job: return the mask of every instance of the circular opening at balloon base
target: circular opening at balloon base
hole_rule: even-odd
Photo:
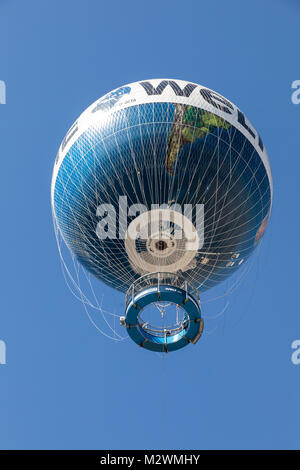
[[[156,248],[160,251],[162,251],[166,249],[167,248],[167,244],[166,241],[162,240],[158,240],[160,241],[156,242]]]

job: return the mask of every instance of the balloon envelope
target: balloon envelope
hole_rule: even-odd
[[[71,127],[60,147],[54,167],[52,185],[52,204],[55,220],[66,243],[79,262],[92,274],[112,287],[124,291],[139,277],[150,272],[179,272],[200,291],[210,288],[227,278],[246,260],[257,245],[265,230],[270,212],[272,199],[272,179],[268,158],[260,136],[238,108],[219,94],[196,84],[179,80],[155,79],[126,85],[104,96],[91,105]],[[147,213],[155,215],[155,208],[162,205],[177,213],[179,208],[188,207],[182,221],[189,219],[196,232],[196,245],[188,248],[190,229],[186,230],[175,215],[166,229],[166,221],[157,221],[157,236],[142,237],[141,232],[148,224]],[[197,209],[203,220],[199,232],[197,226]],[[177,230],[182,231],[182,238],[174,236]],[[137,203],[147,211],[139,213]],[[129,238],[127,230],[134,232]],[[133,222],[140,216],[139,223]]]

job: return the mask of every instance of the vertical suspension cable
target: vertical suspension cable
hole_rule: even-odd
[[[166,405],[166,362],[165,364],[166,359],[166,355],[164,352],[162,355],[162,418],[163,438],[163,447],[165,451],[167,448],[167,426]]]

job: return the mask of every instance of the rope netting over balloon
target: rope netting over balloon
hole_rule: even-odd
[[[53,220],[63,276],[67,286],[76,299],[82,303],[86,316],[94,328],[106,338],[119,342],[130,339],[120,322],[120,318],[124,315],[125,295],[104,284],[88,272],[78,261],[74,255],[67,247],[63,240],[54,217]],[[260,245],[255,252],[233,276],[211,290],[204,291],[201,296],[202,317],[205,323],[204,335],[210,335],[216,332],[222,325],[222,321],[227,313],[232,314],[230,307],[232,299],[251,271],[258,268]],[[172,323],[180,325],[182,319],[182,313],[177,306],[173,306],[173,313],[170,314],[169,305],[157,302],[150,313],[152,318],[156,317],[156,326],[160,321],[163,327],[176,316],[176,320]],[[247,300],[243,304],[246,309]],[[255,284],[252,291],[254,295]]]
[[[230,296],[243,281],[255,261],[255,257],[248,258],[264,233],[271,205],[271,194],[268,176],[262,160],[248,139],[229,122],[207,111],[188,105],[168,103],[148,103],[109,113],[103,113],[101,118],[81,135],[65,156],[58,170],[54,187],[53,214],[56,237],[66,282],[74,295],[81,301],[91,322],[104,335],[116,341],[122,341],[128,337],[118,320],[124,313],[121,303],[123,296],[112,289],[124,292],[140,277],[152,272],[178,273],[200,292],[204,320],[212,324],[211,330],[206,327],[206,333],[213,330],[218,321],[228,309]],[[197,205],[204,206],[200,227],[195,210]],[[120,303],[116,312],[111,308],[118,296]]]

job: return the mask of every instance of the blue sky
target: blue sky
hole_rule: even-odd
[[[291,363],[291,343],[300,337],[299,292],[299,145],[300,106],[291,103],[291,83],[300,78],[298,50],[300,30],[300,5],[296,0],[198,1],[132,1],[0,0],[0,77],[7,85],[7,104],[0,105],[1,197],[1,282],[0,337],[7,345],[7,365],[0,365],[0,448],[125,449],[132,448],[151,449],[164,447],[164,425],[167,447],[184,449],[245,448],[300,448],[299,423],[300,366]],[[246,280],[230,300],[230,306],[214,333],[204,336],[197,345],[165,357],[166,406],[163,406],[163,361],[161,357],[138,348],[131,342],[116,344],[102,337],[89,323],[80,304],[67,289],[61,272],[51,217],[50,188],[52,168],[60,141],[75,118],[91,103],[103,94],[125,83],[153,77],[181,78],[202,84],[221,93],[240,107],[261,134],[270,157],[274,181],[274,202],[271,220],[259,254]],[[112,301],[114,308],[122,309],[121,295]],[[112,299],[112,291],[100,286],[107,299]]]

